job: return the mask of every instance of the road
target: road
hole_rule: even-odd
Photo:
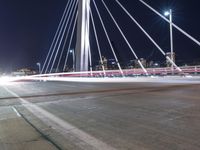
[[[200,84],[164,83],[107,83],[88,83],[66,82],[18,82],[0,86],[0,150],[30,150],[34,149],[41,150],[55,150],[59,149],[64,150],[126,150],[200,150]]]

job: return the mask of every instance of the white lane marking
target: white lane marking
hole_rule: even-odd
[[[96,107],[91,107],[86,109],[88,109],[89,110],[98,108]]]
[[[22,117],[21,116],[18,111],[17,111],[15,107],[12,107],[13,111],[16,113],[18,117]]]
[[[116,150],[116,149],[103,142],[96,138],[81,130],[67,122],[58,117],[51,113],[26,100],[18,96],[17,94],[5,87],[4,88],[5,90],[11,94],[19,99],[24,107],[25,107],[32,113],[40,119],[49,126],[50,126],[56,130],[67,138],[69,137],[69,133],[73,135],[73,136],[77,138],[98,150]],[[78,145],[82,147],[84,145]]]
[[[61,102],[71,102],[85,100],[95,99],[99,97],[91,96],[87,96],[89,97],[79,98],[71,98],[65,99],[55,100],[43,102],[37,102],[38,105],[47,104],[57,104]]]

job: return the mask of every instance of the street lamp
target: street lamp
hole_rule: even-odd
[[[71,55],[72,53],[73,63],[73,73],[75,70],[75,57],[74,50],[72,48],[70,51]]]
[[[169,11],[165,11],[164,14],[165,16],[169,16],[170,14],[170,12]]]
[[[170,26],[170,40],[171,54],[171,59],[175,64],[174,60],[175,62],[174,58],[173,54],[174,56],[174,52],[173,48],[174,50],[173,45],[173,29],[172,14],[172,9],[168,10],[170,11],[165,11],[164,14],[166,17],[169,16]],[[173,75],[173,64],[171,64],[172,72]]]
[[[36,63],[36,64],[38,67],[39,74],[41,74],[41,63],[37,62],[39,63]]]

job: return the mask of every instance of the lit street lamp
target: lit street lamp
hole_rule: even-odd
[[[174,60],[175,62],[174,58],[173,54],[174,56],[173,43],[173,29],[172,14],[172,9],[170,9],[170,10],[165,12],[164,14],[165,16],[169,16],[170,26],[170,40],[171,54],[171,59],[175,64]],[[173,64],[171,64],[172,72],[173,75]]]
[[[170,14],[170,12],[169,11],[165,11],[164,14],[165,16],[169,16]]]
[[[75,57],[74,50],[72,48],[70,51],[71,55],[72,53],[73,63],[73,73],[75,70]]]
[[[41,74],[41,64],[39,62],[35,64],[39,67],[38,68],[39,74]]]

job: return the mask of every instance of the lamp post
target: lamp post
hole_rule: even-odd
[[[73,62],[73,73],[75,70],[75,57],[74,50],[71,49],[70,52],[72,54]]]
[[[39,74],[41,74],[41,63],[37,62],[39,63],[36,63],[36,64],[38,67]]]
[[[169,16],[170,26],[170,40],[171,54],[171,60],[175,63],[174,57],[174,53],[173,40],[173,26],[172,13],[172,9],[170,9],[170,10],[165,12],[164,14],[165,16]],[[173,69],[173,64],[171,64],[172,73],[173,75],[173,71],[174,67]]]

